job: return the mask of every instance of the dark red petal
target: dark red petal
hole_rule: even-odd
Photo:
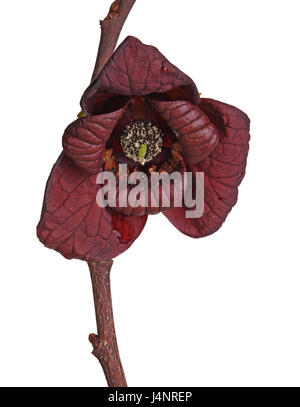
[[[244,177],[248,151],[250,121],[246,114],[234,107],[211,99],[201,99],[199,106],[206,114],[217,128],[220,135],[220,140],[218,145],[211,155],[197,165],[192,167],[193,172],[200,171],[204,172],[204,212],[201,218],[195,219],[189,219],[185,218],[185,208],[174,208],[164,213],[167,217],[182,233],[196,238],[210,235],[219,229],[225,220],[228,214],[237,201],[238,193],[238,187]]]
[[[63,146],[65,154],[69,157],[80,167],[91,173],[99,172],[103,163],[102,154],[105,148],[105,144],[109,138],[112,132],[127,107],[125,105],[123,108],[117,111],[101,115],[91,116],[78,119],[69,125],[65,131],[63,137]]]
[[[128,249],[141,232],[148,216],[129,218],[124,217],[117,226],[113,218],[113,212],[109,209],[99,207],[95,199],[100,186],[96,184],[97,175],[90,175],[85,171],[74,165],[69,158],[62,154],[54,166],[47,183],[41,219],[37,228],[37,234],[42,243],[47,247],[56,250],[68,259],[75,258],[88,261],[98,261],[115,257]]]
[[[112,223],[113,229],[118,231],[119,233],[119,241],[122,243],[127,243],[133,238],[134,234],[134,230],[128,217],[116,212],[112,212]]]
[[[176,172],[178,176],[173,181],[168,184],[168,176],[164,180],[164,175],[160,173],[160,183],[154,174],[153,178],[149,176],[145,184],[141,183],[139,190],[139,194],[135,189],[140,183],[139,178],[135,179],[133,172],[130,176],[128,184],[123,187],[121,187],[119,182],[117,182],[116,189],[116,196],[112,195],[107,197],[109,206],[119,213],[128,217],[139,217],[145,215],[152,215],[157,214],[162,211],[169,210],[170,207],[180,204],[184,193],[184,175],[186,171],[186,167],[183,160],[177,167]]]
[[[168,61],[155,47],[144,44],[134,37],[127,37],[114,53],[98,77],[87,89],[83,95],[81,105],[84,112],[88,114],[95,114],[99,109],[99,105],[111,95],[141,96],[153,93],[166,93],[170,92],[171,98],[176,98],[181,97],[195,104],[199,103],[199,97],[197,87],[191,79]]]
[[[215,148],[218,143],[219,136],[216,127],[212,124],[210,120],[197,106],[185,101],[173,101],[167,102],[152,100],[150,98],[150,103],[160,114],[170,127],[173,130],[178,134],[179,140],[183,148],[184,157],[189,164],[197,164],[210,154]]]

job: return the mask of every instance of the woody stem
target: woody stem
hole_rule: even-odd
[[[120,358],[117,342],[114,324],[110,284],[110,271],[114,260],[105,260],[97,262],[88,262],[92,283],[96,317],[97,327],[97,334],[90,334],[89,339],[93,346],[93,354],[99,361],[103,370],[109,387],[127,387],[126,379],[124,373]],[[120,33],[130,11],[136,0],[117,0],[112,3],[108,14],[104,20],[100,21],[101,29],[101,36],[95,65],[92,77],[92,82],[96,79],[109,59],[112,55],[116,46]]]
[[[97,334],[90,334],[89,339],[92,344],[94,349],[92,353],[99,360],[105,375],[109,387],[127,387],[126,379],[124,373],[120,358],[114,324],[110,284],[110,271],[114,260],[104,260],[106,261],[92,262],[88,262],[92,283],[95,308],[97,327]]]
[[[117,0],[112,3],[108,14],[104,20],[100,21],[101,29],[101,34],[99,46],[94,71],[92,77],[92,81],[97,78],[106,63],[112,55],[116,46],[120,33],[130,11],[134,4],[136,0]]]

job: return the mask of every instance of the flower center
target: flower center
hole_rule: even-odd
[[[147,162],[151,161],[155,156],[161,152],[162,142],[162,132],[152,121],[148,120],[133,120],[130,124],[126,126],[124,131],[121,137],[121,144],[123,151],[126,156],[143,165]]]

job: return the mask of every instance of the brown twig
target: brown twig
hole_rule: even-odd
[[[124,373],[120,358],[115,331],[112,307],[110,284],[110,271],[114,260],[107,260],[96,262],[88,262],[92,283],[98,334],[90,334],[89,339],[93,346],[93,354],[99,361],[102,367],[109,387],[127,387],[126,379]],[[117,0],[112,3],[108,14],[104,20],[100,21],[101,29],[101,36],[94,71],[92,77],[92,81],[96,79],[111,56],[114,51],[121,31],[130,11],[136,0]]]
[[[92,353],[99,361],[102,367],[109,387],[127,387],[126,380],[122,366],[118,349],[114,324],[110,285],[110,271],[114,260],[105,260],[107,261],[91,262],[88,263],[90,271],[93,289],[98,335],[90,334],[89,339],[92,344],[94,349]]]
[[[113,53],[115,48],[121,31],[130,11],[134,4],[136,0],[117,0],[112,3],[108,14],[104,20],[100,21],[101,29],[101,36],[94,71],[92,77],[92,81],[96,79],[106,63]]]

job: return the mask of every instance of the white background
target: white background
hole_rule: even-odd
[[[240,189],[239,201],[220,230],[210,237],[194,240],[181,234],[161,215],[151,216],[142,235],[126,253],[116,258],[112,273],[112,290],[116,325],[121,356],[129,386],[300,386],[300,358],[299,175],[300,140],[299,127],[299,70],[299,1],[223,0],[137,0],[119,40],[132,33],[146,43],[156,45],[167,58],[194,79],[203,95],[236,105],[250,115],[252,140],[246,176]],[[35,237],[35,228],[39,219],[45,183],[51,168],[61,150],[61,138],[64,128],[77,117],[80,96],[90,80],[99,39],[98,19],[105,17],[111,0],[16,1],[4,2],[1,8],[1,108],[1,164],[0,386],[106,386],[99,362],[92,356],[87,334],[96,331],[90,279],[87,265],[79,260],[68,261],[56,252],[44,248]]]

